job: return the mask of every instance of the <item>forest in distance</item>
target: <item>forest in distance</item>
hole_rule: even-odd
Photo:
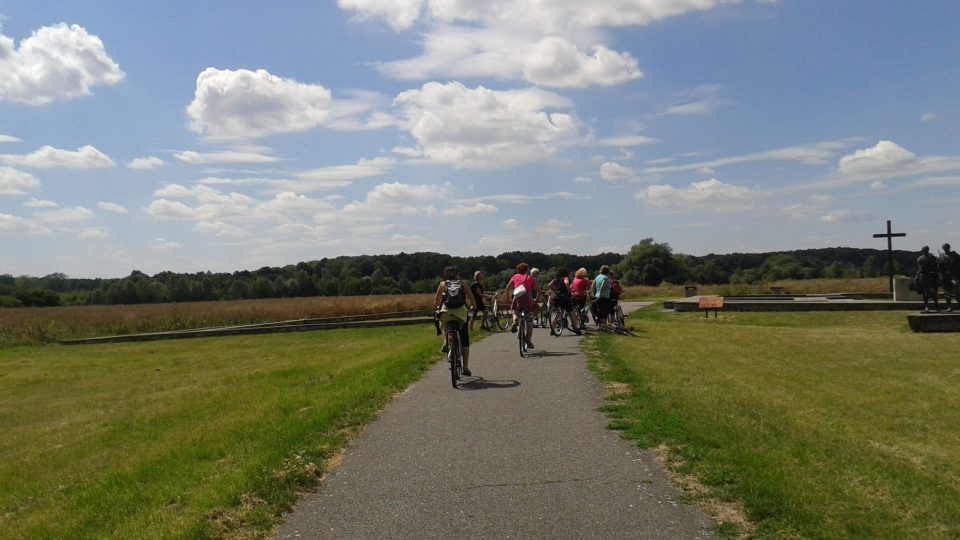
[[[592,277],[603,264],[609,265],[625,285],[656,286],[662,284],[755,284],[787,279],[850,278],[876,277],[887,273],[887,254],[885,250],[838,247],[762,253],[712,254],[697,256],[675,253],[669,245],[647,238],[634,245],[626,254],[604,253],[589,256],[515,251],[493,256],[461,257],[429,252],[334,257],[254,270],[215,273],[211,272],[179,273],[164,271],[151,276],[137,270],[122,278],[75,278],[59,273],[38,277],[0,274],[0,307],[38,307],[49,306],[156,303],[296,297],[428,293],[434,291],[443,267],[457,265],[463,278],[469,280],[477,270],[485,273],[487,290],[503,287],[520,261],[541,269],[541,278],[550,279],[558,266],[570,269],[586,268]],[[894,250],[894,274],[911,275],[915,274],[917,252]]]

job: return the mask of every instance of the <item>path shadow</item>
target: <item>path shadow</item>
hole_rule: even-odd
[[[536,350],[527,353],[527,357],[552,357],[569,356],[577,354],[573,352],[554,352],[542,350]]]
[[[462,378],[458,387],[460,390],[479,390],[502,389],[511,388],[519,386],[520,382],[516,380],[494,380],[496,381],[487,380],[482,377],[476,376],[477,377]]]

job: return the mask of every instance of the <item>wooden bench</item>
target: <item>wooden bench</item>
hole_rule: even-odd
[[[718,311],[723,310],[724,300],[724,296],[699,296],[699,309],[704,311],[705,317],[709,317],[709,311],[713,309],[716,319]]]

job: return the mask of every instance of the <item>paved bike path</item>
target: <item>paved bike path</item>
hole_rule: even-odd
[[[598,409],[603,403],[604,389],[589,370],[579,347],[580,338],[568,332],[552,338],[545,329],[534,329],[534,356],[520,358],[515,334],[505,332],[493,335],[472,346],[470,365],[473,374],[457,389],[452,389],[446,362],[438,363],[427,375],[400,396],[348,447],[340,466],[330,473],[316,492],[306,495],[275,532],[275,538],[671,538],[713,538],[711,521],[699,510],[680,502],[680,492],[672,487],[650,452],[641,450],[606,428],[609,421]]]

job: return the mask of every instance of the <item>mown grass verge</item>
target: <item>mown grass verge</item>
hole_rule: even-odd
[[[668,466],[683,483],[707,488],[690,490],[690,497],[713,511],[718,501],[741,505],[749,522],[745,525],[719,516],[719,530],[726,535],[762,538],[960,538],[960,360],[959,334],[910,334],[902,313],[729,313],[713,320],[694,314],[665,314],[648,308],[630,318],[638,337],[602,335],[590,342],[598,375],[618,388],[606,409],[613,419],[612,426],[644,447],[664,449]]]
[[[397,393],[419,377],[438,356],[433,329],[415,326],[308,333],[76,347],[25,346],[0,349],[0,485],[0,538],[242,538],[264,536],[300,491],[316,483],[329,460],[338,454],[348,439]]]

